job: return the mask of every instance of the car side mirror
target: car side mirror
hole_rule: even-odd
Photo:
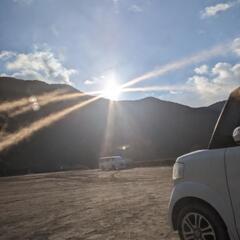
[[[240,126],[236,128],[235,128],[232,135],[234,140],[237,145],[240,145]]]

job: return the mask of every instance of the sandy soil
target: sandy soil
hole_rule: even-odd
[[[169,239],[174,240],[178,239],[175,234],[171,233],[167,223],[167,209],[171,188],[171,168],[167,167],[156,167],[154,168],[138,168],[114,172],[104,172],[96,170],[74,171],[56,173],[28,175],[24,176],[0,178],[0,239],[59,240],[57,239],[80,240],[86,239],[91,240],[152,240]]]

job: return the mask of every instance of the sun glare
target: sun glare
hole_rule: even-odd
[[[120,89],[118,85],[114,83],[112,83],[108,85],[104,88],[103,93],[104,97],[105,97],[111,100],[117,100],[119,96],[120,92]]]
[[[112,100],[118,100],[119,96],[121,92],[121,88],[119,84],[115,81],[117,80],[112,79],[108,81],[103,90],[103,95],[104,97],[109,99]]]

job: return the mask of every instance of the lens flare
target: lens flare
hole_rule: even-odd
[[[87,93],[68,93],[70,94],[65,94],[61,96],[52,96],[46,97],[40,96],[39,98],[35,97],[35,100],[30,102],[31,103],[9,114],[9,117],[15,117],[26,112],[31,111],[29,110],[34,110],[34,111],[38,110],[42,107],[52,103],[64,101],[82,97],[87,95]]]
[[[149,86],[141,87],[129,88],[125,88],[121,91],[124,92],[146,92],[163,91],[190,91],[192,90],[191,86],[175,85],[158,85],[156,86]]]
[[[91,103],[99,99],[100,97],[101,96],[97,96],[92,98],[91,98],[83,102],[81,102],[63,110],[56,112],[53,113],[48,116],[34,122],[28,126],[22,128],[16,132],[8,134],[7,134],[1,139],[0,146],[0,152],[9,148],[28,138],[41,129],[47,127],[63,118],[67,115]]]
[[[41,95],[36,96],[26,97],[11,101],[3,102],[0,105],[0,112],[10,112],[25,106],[30,104],[36,99],[48,99],[56,96],[60,94],[62,94],[66,91],[61,90],[57,90],[49,93],[45,93]]]
[[[169,72],[176,70],[181,69],[187,66],[201,62],[220,55],[223,55],[231,51],[232,51],[232,43],[233,42],[225,44],[219,45],[211,49],[200,52],[192,56],[184,58],[174,62],[161,66],[157,69],[146,73],[141,76],[140,76],[129,81],[122,85],[122,89],[123,88],[129,87],[143,81],[160,76],[161,76]]]

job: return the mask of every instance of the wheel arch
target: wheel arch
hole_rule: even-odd
[[[225,228],[228,233],[228,229],[227,226],[225,222],[222,218],[218,211],[210,204],[204,200],[196,197],[185,197],[181,199],[180,199],[175,203],[172,214],[172,219],[173,229],[176,230],[177,230],[177,221],[178,215],[180,211],[181,207],[191,202],[192,205],[193,201],[195,203],[203,205],[209,208],[215,212],[221,220],[222,221]],[[229,236],[229,233],[228,234]]]

